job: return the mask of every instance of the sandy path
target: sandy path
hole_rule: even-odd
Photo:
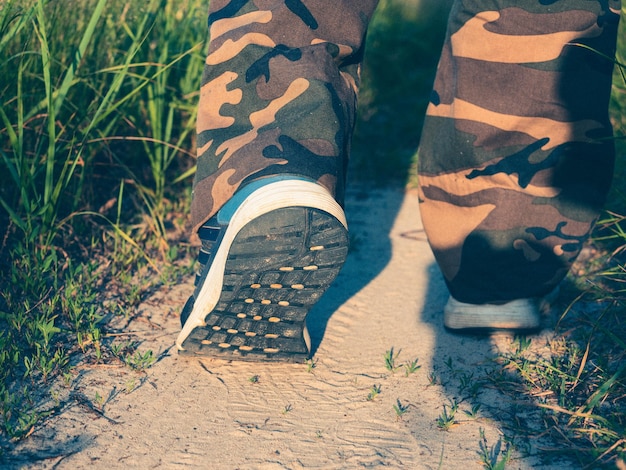
[[[81,370],[73,396],[85,398],[71,400],[68,408],[20,445],[12,467],[73,469],[78,468],[203,468],[226,469],[369,468],[383,466],[394,468],[482,468],[478,454],[481,428],[490,446],[496,443],[516,407],[480,381],[492,368],[494,340],[455,336],[443,331],[440,314],[447,294],[420,227],[416,194],[384,189],[366,194],[355,191],[348,196],[347,211],[354,247],[339,278],[309,316],[315,352],[315,368],[304,365],[234,363],[178,356],[172,345],[179,329],[177,313],[192,289],[191,283],[160,291],[142,306],[142,314],[126,328],[145,340],[139,349],[160,352],[160,360],[145,372],[137,374],[126,367],[92,367]],[[417,359],[422,368],[407,376],[402,368],[392,373],[385,368],[384,353],[392,347],[399,353],[397,364]],[[453,399],[460,403],[455,425],[448,432],[438,429],[437,419]],[[530,468],[535,462],[529,458],[518,458],[506,468]],[[95,393],[104,398],[103,414],[93,411]],[[465,415],[478,402],[482,406],[477,419]],[[366,399],[373,385],[380,386],[380,394],[372,400]],[[393,408],[399,401],[407,409],[400,419]],[[468,399],[473,384],[478,397]]]

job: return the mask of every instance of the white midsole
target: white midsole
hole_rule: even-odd
[[[485,328],[512,329],[536,328],[540,326],[541,319],[536,299],[517,299],[500,305],[496,304],[471,304],[460,302],[451,297],[444,309],[444,324],[450,329]]]
[[[197,297],[192,311],[177,338],[176,345],[179,350],[184,350],[182,344],[195,328],[204,326],[206,317],[214,308],[219,300],[223,284],[223,275],[228,254],[233,241],[238,233],[247,223],[260,216],[274,210],[289,207],[306,207],[322,210],[333,216],[347,229],[347,222],[343,210],[326,189],[317,183],[295,179],[274,182],[261,187],[248,196],[239,206],[232,217],[221,242],[214,256],[208,273]]]

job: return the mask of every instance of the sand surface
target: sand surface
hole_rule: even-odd
[[[139,351],[151,350],[159,357],[154,366],[138,373],[122,365],[80,366],[64,411],[48,421],[10,455],[6,468],[107,468],[307,469],[394,468],[419,469],[452,468],[482,468],[479,453],[482,430],[489,446],[495,446],[509,423],[526,419],[527,408],[504,398],[485,378],[494,370],[494,350],[509,346],[512,340],[507,334],[491,338],[464,337],[447,333],[442,326],[442,309],[448,295],[422,231],[416,193],[389,189],[364,192],[357,189],[348,195],[346,211],[351,231],[352,249],[347,262],[335,283],[308,316],[314,351],[313,365],[239,363],[179,356],[173,346],[179,327],[178,313],[193,288],[191,278],[186,284],[159,290],[141,306],[141,312],[120,333],[132,333],[142,341]],[[440,429],[436,420],[457,401],[456,423],[446,431]],[[537,459],[517,452],[507,468],[531,468],[539,464]],[[392,347],[397,355],[395,373],[386,369],[384,356]],[[408,375],[403,365],[417,359],[419,369]],[[368,400],[373,386],[381,389],[378,395]],[[467,415],[478,403],[481,407],[474,417]],[[393,405],[405,411],[399,417]]]

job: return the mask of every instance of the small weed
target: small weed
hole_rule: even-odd
[[[323,438],[323,435],[321,430],[317,430],[316,433],[316,438],[321,439]]]
[[[3,424],[6,435],[13,439],[22,439],[28,436],[33,432],[35,424],[45,416],[33,409],[23,409],[13,420],[13,416],[5,417],[5,421]]]
[[[288,404],[283,408],[282,413],[284,415],[285,415],[293,410],[292,405],[290,404]]]
[[[394,353],[394,349],[393,347],[389,350],[387,350],[384,356],[385,364],[386,369],[392,372],[395,372],[398,368],[397,364],[396,366],[396,361],[400,353],[400,350],[398,353]]]
[[[531,339],[527,337],[522,335],[519,335],[515,337],[516,349],[516,354],[520,354],[524,352],[530,348],[532,341]]]
[[[455,367],[454,361],[453,360],[451,356],[448,356],[444,364],[450,373],[455,378],[458,374],[464,372],[460,369]]]
[[[111,353],[121,361],[126,363],[132,355],[136,353],[137,347],[140,343],[130,340],[122,342],[115,342],[110,345],[110,349]]]
[[[381,385],[378,385],[374,384],[370,389],[367,398],[368,401],[372,401],[374,399],[381,393],[382,389]]]
[[[481,403],[477,403],[473,405],[472,406],[471,410],[464,410],[464,413],[469,417],[473,419],[474,419],[478,418],[478,414],[480,410],[481,406]]]
[[[402,419],[402,416],[407,412],[409,408],[409,404],[403,405],[399,399],[397,399],[397,402],[393,406],[396,416],[397,419]]]
[[[427,376],[429,383],[429,385],[433,386],[439,384],[440,382],[440,380],[438,374],[433,370],[428,373]]]
[[[454,400],[450,400],[450,404],[451,410],[454,414],[455,413],[458,411],[459,405],[457,401],[453,399]]]
[[[126,296],[126,303],[131,306],[136,307],[141,303],[142,297],[142,291],[141,286],[135,285],[137,284],[133,284],[129,286]]]
[[[441,430],[447,431],[456,424],[455,416],[458,409],[458,405],[456,401],[452,401],[450,407],[449,412],[446,405],[443,405],[443,411],[437,419],[437,427]]]
[[[51,397],[57,407],[58,406],[60,405],[60,393],[56,390],[51,390],[50,393]]]
[[[409,375],[414,373],[421,368],[421,365],[418,365],[418,360],[416,357],[416,359],[410,362],[405,363],[404,366],[405,370],[405,374],[408,378]]]
[[[105,402],[105,398],[99,394],[100,393],[96,391],[94,398],[93,403],[96,408],[100,410],[103,410]]]
[[[112,345],[111,343],[111,351],[114,356],[119,357],[121,356],[122,348],[123,347],[122,344],[117,343],[113,343]]]
[[[259,375],[254,375],[248,378],[248,380],[249,382],[254,384],[259,383],[260,377]]]
[[[307,371],[308,373],[312,373],[313,369],[315,369],[317,365],[317,361],[312,359],[308,359],[306,363],[307,367]]]
[[[153,354],[152,350],[148,350],[143,353],[137,351],[132,355],[126,356],[125,361],[126,365],[134,370],[138,371],[142,371],[149,368],[155,362],[156,358]]]
[[[136,386],[137,386],[135,378],[131,378],[125,382],[125,392],[128,394],[135,390]]]
[[[474,373],[473,372],[468,374],[463,372],[461,372],[459,376],[459,390],[462,392],[466,390],[471,390],[471,389],[475,383],[474,377]]]
[[[484,429],[480,427],[480,434],[479,449],[478,453],[481,459],[483,466],[488,470],[504,470],[511,457],[512,449],[507,443],[504,449],[502,449],[502,440],[498,439],[497,443],[493,446],[489,446],[484,433]]]
[[[471,385],[467,387],[466,392],[467,392],[467,396],[472,398],[475,399],[480,393],[484,391],[483,388],[484,383],[480,381],[474,381]]]
[[[68,371],[69,372],[63,372],[62,376],[63,378],[63,384],[65,387],[69,387],[73,380],[73,375],[72,373]]]

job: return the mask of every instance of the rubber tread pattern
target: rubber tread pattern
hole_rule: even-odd
[[[306,317],[310,309],[321,297],[339,273],[348,253],[348,233],[344,226],[334,217],[321,210],[302,207],[289,207],[272,211],[253,220],[243,227],[233,240],[226,262],[222,291],[217,306],[205,317],[205,325],[194,329],[184,342],[181,354],[220,357],[226,359],[257,361],[305,362],[310,354],[304,335]],[[187,305],[185,311],[193,306]]]

